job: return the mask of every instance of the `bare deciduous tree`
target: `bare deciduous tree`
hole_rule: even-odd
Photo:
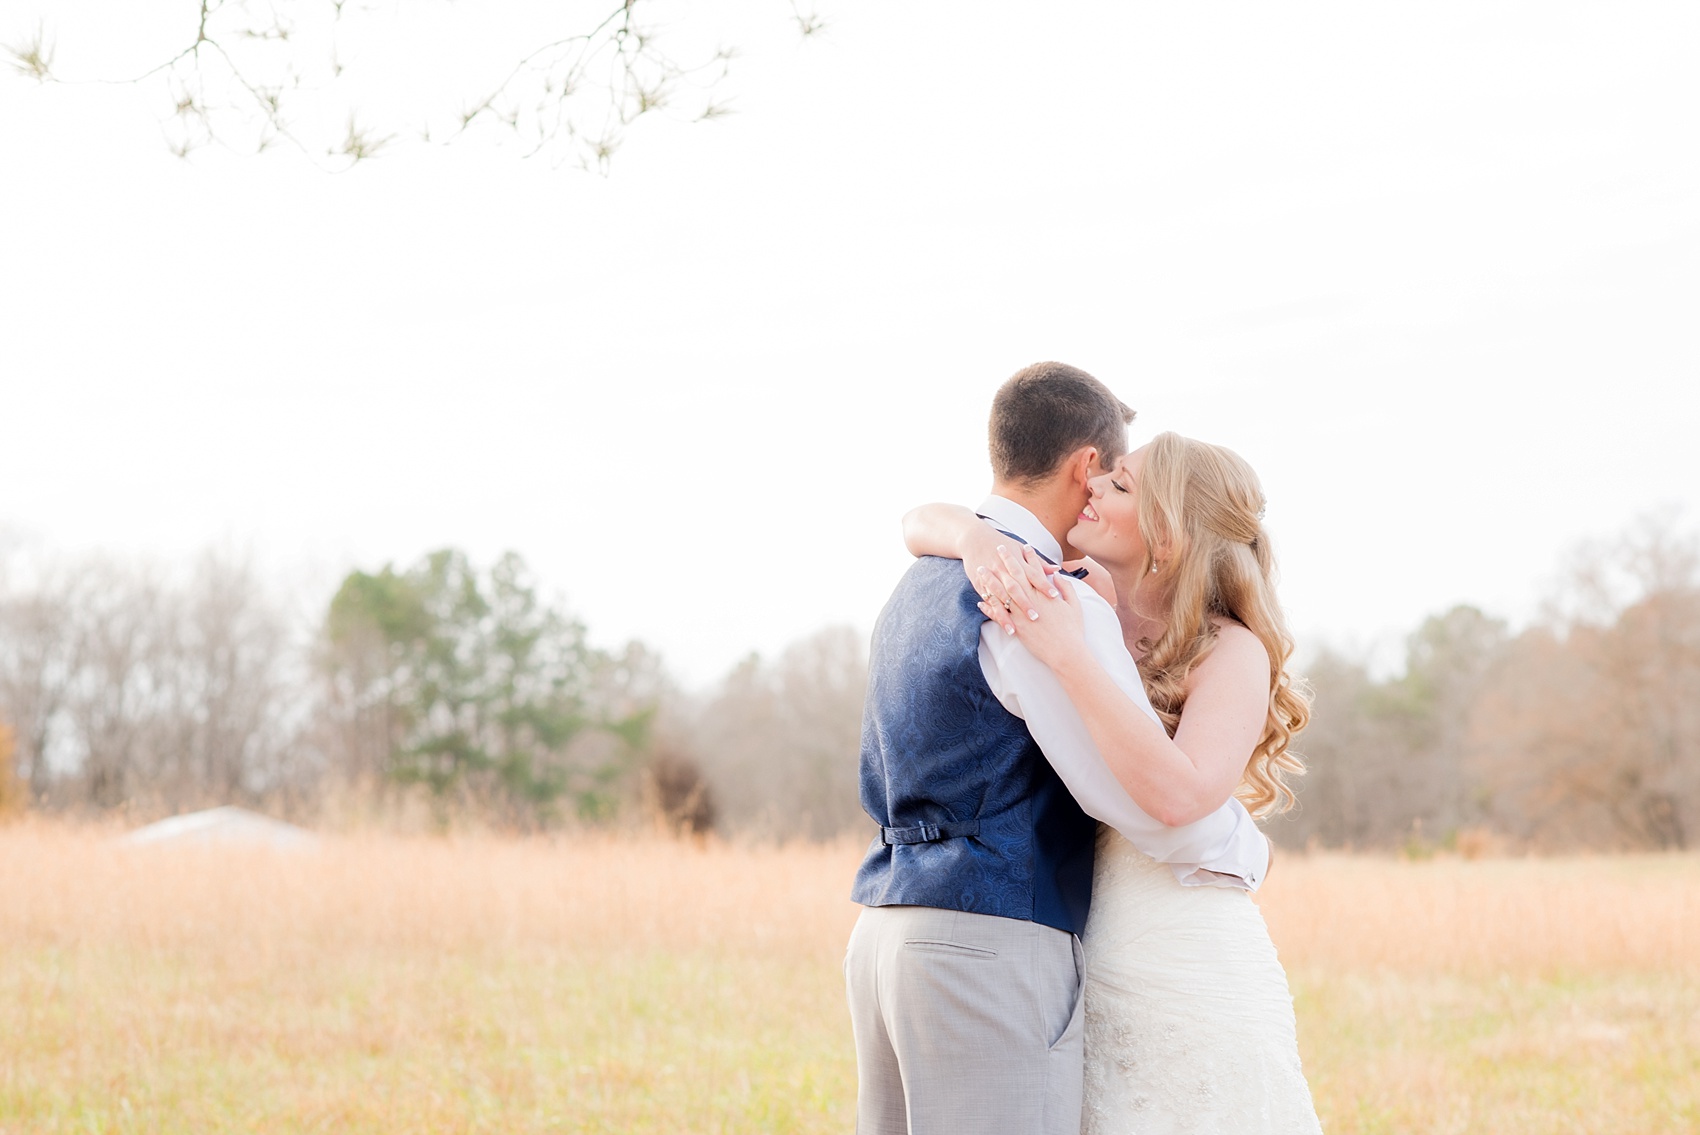
[[[426,105],[406,105],[378,121],[361,104],[377,82],[363,48],[384,36],[401,36],[422,13],[420,5],[381,5],[372,0],[184,0],[180,43],[132,75],[79,80],[60,76],[55,39],[44,24],[6,46],[14,72],[41,83],[80,81],[155,87],[170,108],[166,129],[173,150],[183,156],[211,142],[258,153],[280,142],[294,145],[316,162],[343,169],[382,152],[405,135],[449,142],[486,123],[504,129],[521,142],[524,151],[603,170],[638,119],[661,112],[702,122],[729,112],[720,92],[734,54],[730,48],[689,49],[689,58],[676,58],[667,45],[678,37],[657,0],[620,0],[565,15],[551,9],[546,27],[533,29],[528,45],[501,65],[474,69],[476,76],[457,84],[448,66]],[[804,37],[822,29],[821,18],[790,1],[791,19]]]
[[[1528,841],[1550,847],[1574,845],[1685,848],[1700,834],[1700,547],[1658,522],[1645,522],[1614,542],[1586,547],[1573,566],[1568,584],[1550,607],[1546,623],[1526,633],[1484,701],[1474,732],[1476,762],[1500,824]]]
[[[125,804],[147,757],[142,748],[157,723],[159,675],[148,668],[163,662],[171,616],[166,609],[166,596],[154,570],[128,570],[110,561],[91,569],[73,625],[81,666],[67,705],[82,797],[95,808],[113,808]]]
[[[752,656],[735,669],[698,717],[692,736],[694,749],[714,794],[724,826],[780,838],[825,838],[868,825],[858,795],[858,759],[867,662],[863,637],[847,626],[826,629],[791,646],[772,664]]]
[[[106,809],[129,805],[152,811],[209,803],[248,801],[283,783],[290,773],[293,735],[305,713],[300,686],[286,673],[294,652],[285,618],[247,564],[209,554],[187,578],[173,584],[159,569],[105,559],[49,567],[0,596],[0,709],[25,731],[30,788],[37,801]]]
[[[255,799],[303,771],[301,747],[295,744],[306,709],[294,663],[297,652],[284,614],[246,562],[208,554],[174,597],[155,681],[159,701],[153,766],[147,770],[150,786],[172,811],[192,803]]]
[[[16,758],[31,795],[38,803],[47,800],[51,779],[50,754],[65,723],[64,715],[82,664],[82,648],[73,617],[79,606],[85,573],[61,566],[35,569],[28,581],[10,581],[0,593],[0,709],[13,723],[17,748]]]
[[[1457,833],[1483,829],[1533,848],[1679,848],[1691,846],[1700,830],[1700,547],[1666,521],[1644,521],[1623,536],[1580,548],[1563,585],[1537,622],[1512,638],[1503,623],[1464,606],[1430,620],[1410,639],[1405,674],[1375,682],[1363,665],[1324,653],[1310,671],[1318,696],[1312,726],[1298,742],[1312,769],[1300,788],[1300,809],[1270,828],[1283,841],[1386,847],[1444,844]]]

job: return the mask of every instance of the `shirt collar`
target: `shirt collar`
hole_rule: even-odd
[[[999,528],[1021,538],[1053,562],[1061,562],[1061,549],[1058,541],[1028,509],[1004,497],[994,494],[983,500],[976,510],[982,516],[989,519]]]

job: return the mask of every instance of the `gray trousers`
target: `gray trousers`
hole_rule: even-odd
[[[1082,1081],[1083,956],[1078,939],[1070,933],[1026,921],[925,907],[865,907],[850,937],[845,965],[859,1076],[857,1135],[1079,1135],[1081,1121]]]

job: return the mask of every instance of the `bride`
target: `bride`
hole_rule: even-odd
[[[956,505],[925,505],[905,518],[905,539],[913,554],[958,557],[984,599],[979,607],[1055,672],[1111,769],[1135,803],[1164,824],[1179,826],[1208,814],[1236,793],[1255,815],[1286,809],[1294,798],[1283,777],[1304,771],[1288,742],[1308,722],[1309,703],[1285,669],[1293,648],[1273,587],[1274,561],[1262,524],[1263,498],[1255,472],[1228,449],[1165,432],[1091,481],[1091,498],[1067,538],[1086,557],[1084,579],[1114,604],[1160,726],[1115,685],[1087,650],[1077,597],[1029,547],[1013,553],[998,533]],[[1291,994],[1259,910],[1244,889],[1180,886],[1173,874],[1105,825],[1099,832],[1091,911],[1085,934],[1085,1131],[1089,1135],[1301,1135],[1320,1131],[1298,1053]]]

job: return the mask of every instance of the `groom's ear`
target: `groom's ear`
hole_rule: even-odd
[[[1063,465],[1057,469],[1057,476],[1061,476],[1067,482],[1070,493],[1090,494],[1091,490],[1086,483],[1104,471],[1098,465],[1098,445],[1081,445],[1080,449],[1076,449],[1063,460]]]
[[[1100,451],[1094,446],[1084,446],[1073,453],[1069,459],[1068,466],[1070,484],[1082,492],[1089,492],[1089,480],[1105,471],[1100,459]]]

